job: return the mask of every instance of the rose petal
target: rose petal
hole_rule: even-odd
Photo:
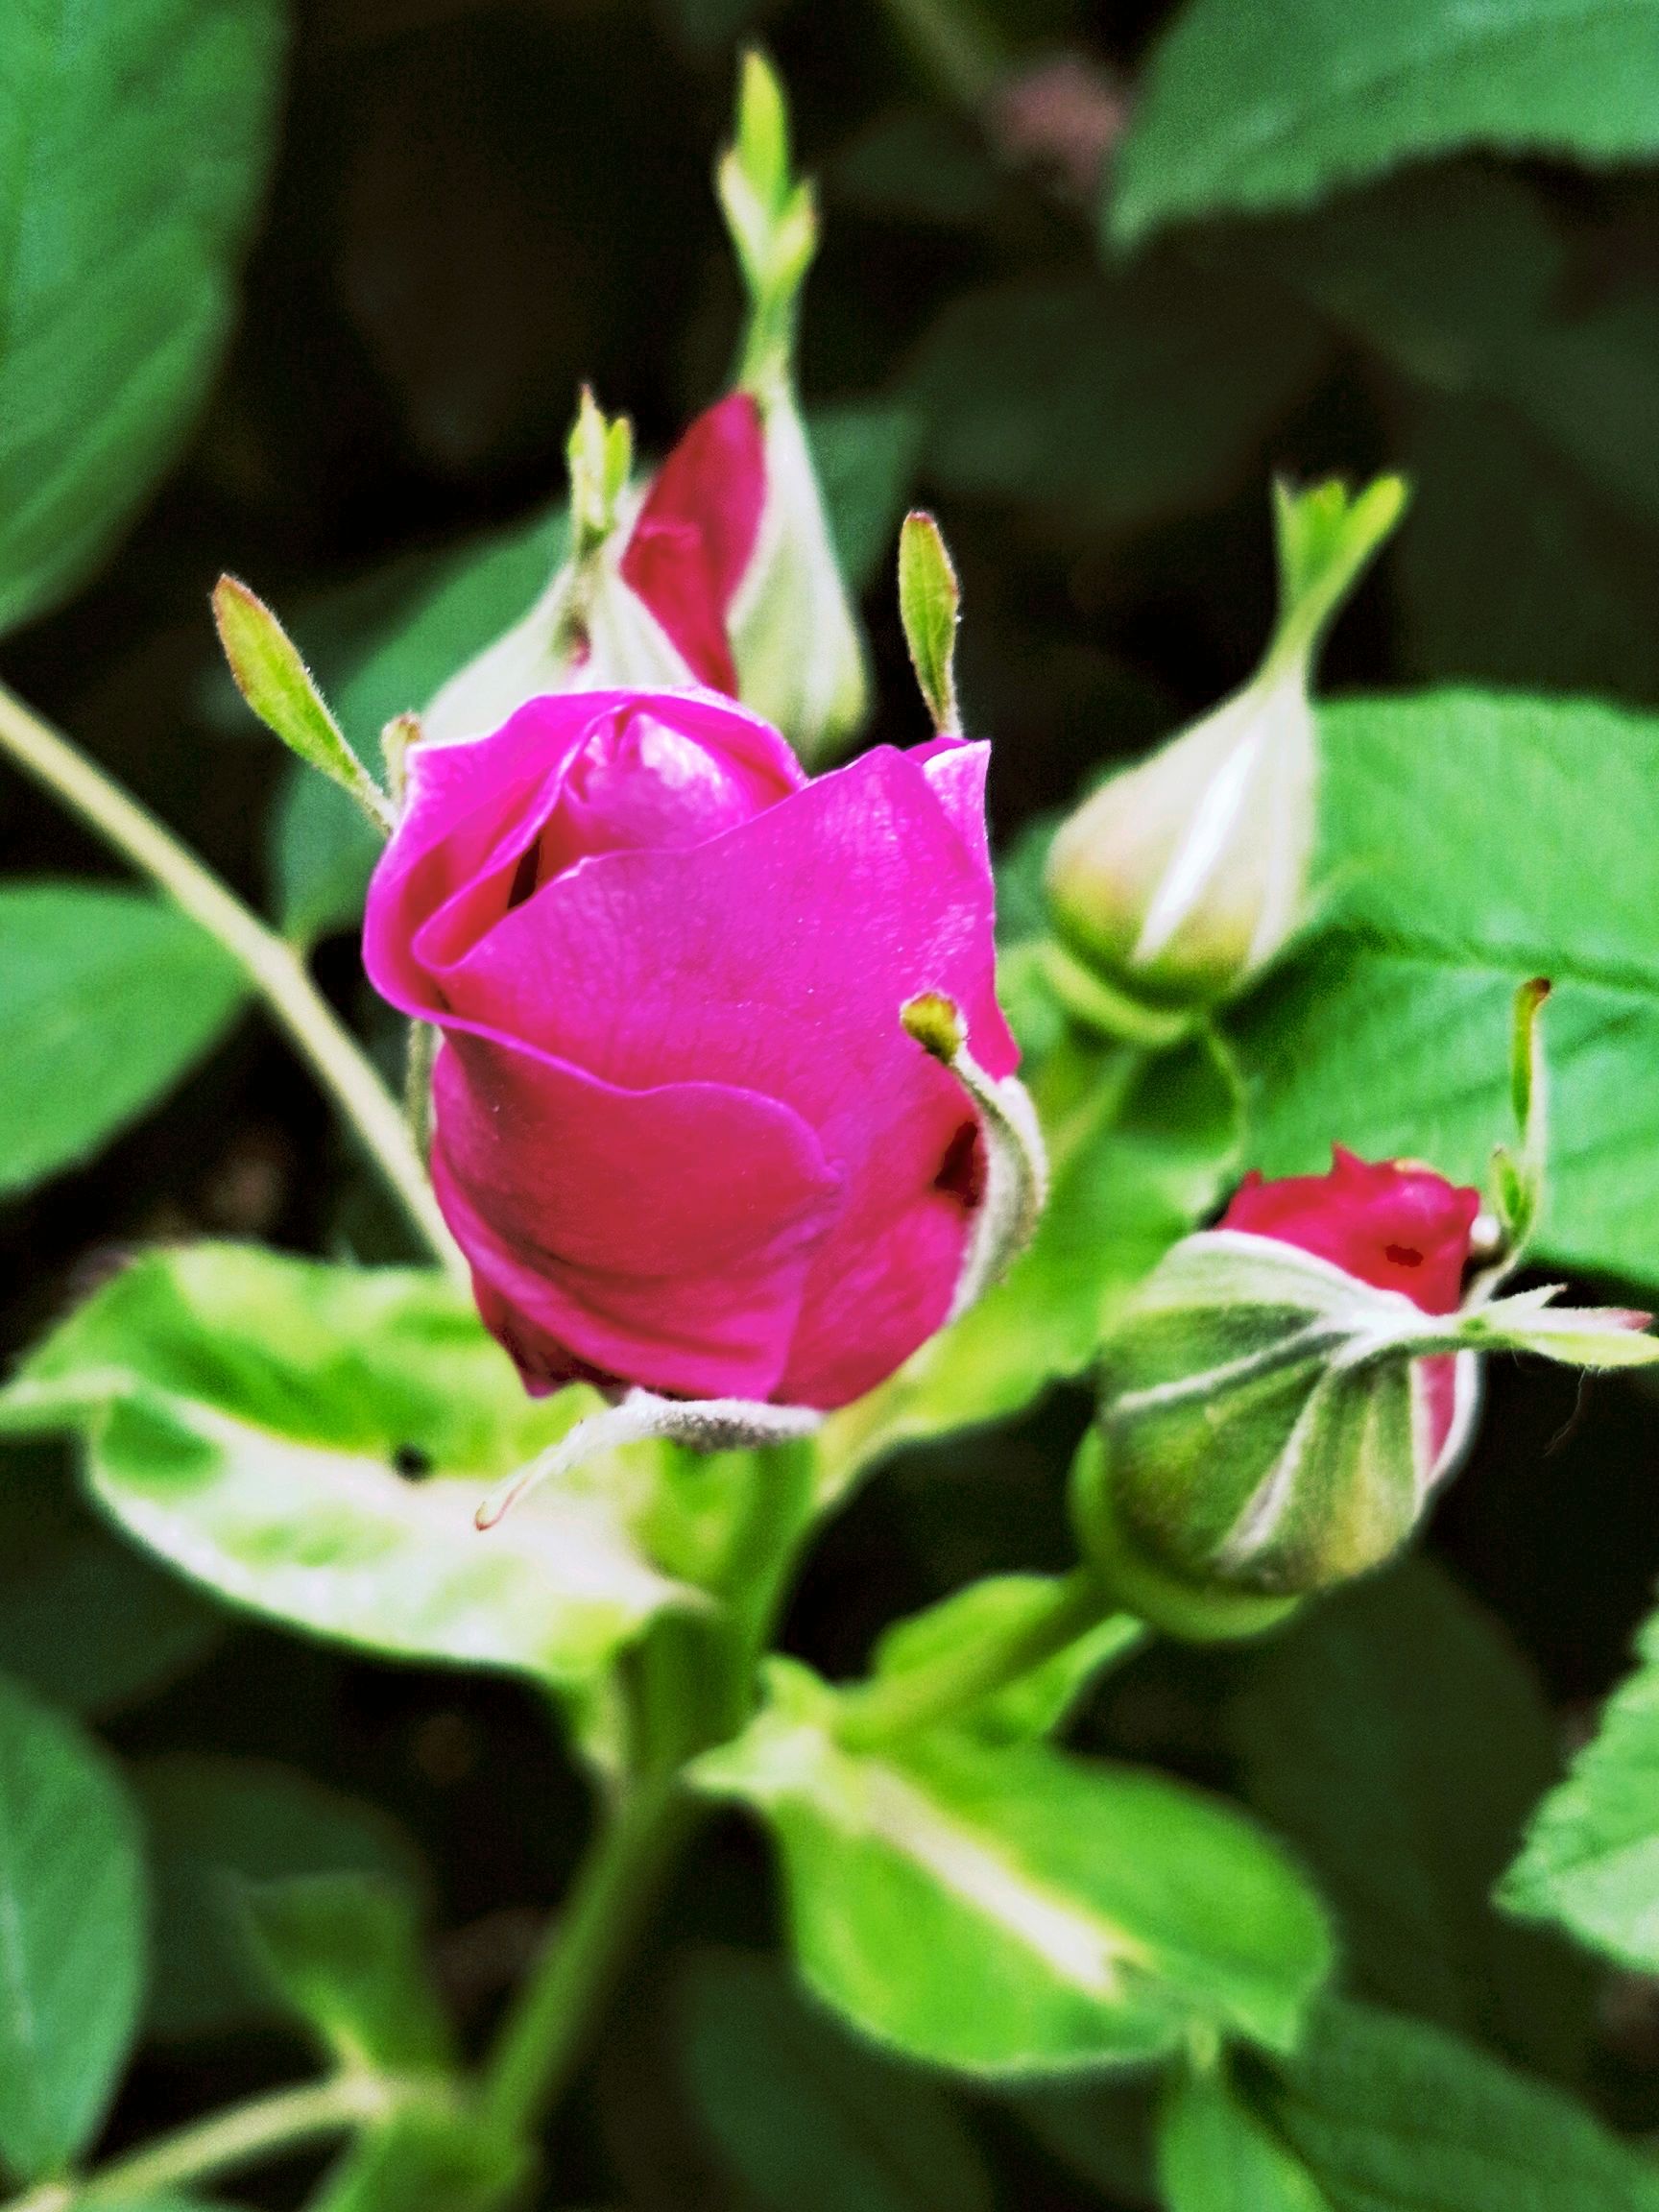
[[[689,425],[657,474],[635,523],[619,567],[624,582],[644,601],[699,681],[733,696],[739,688],[727,630],[727,613],[755,550],[764,506],[766,478],[759,409],[747,393],[734,393],[703,413]]]
[[[771,1397],[781,1374],[813,1250],[835,1214],[840,1185],[807,1126],[776,1102],[703,1082],[629,1093],[504,1041],[461,1035],[439,1053],[434,1179],[442,1206],[489,1297],[480,1302],[531,1380],[544,1383],[576,1371],[599,1371],[675,1395]],[[510,1312],[512,1336],[498,1324]]]
[[[797,790],[805,779],[781,734],[758,717],[713,693],[597,691],[550,695],[529,702],[489,737],[417,746],[411,754],[405,813],[373,876],[365,915],[363,952],[370,978],[381,995],[409,1014],[434,1019],[445,1012],[445,998],[432,984],[428,944],[451,960],[505,913],[512,876],[522,854],[541,834],[560,800],[568,767],[595,731],[621,710],[657,716],[733,762],[771,792]]]

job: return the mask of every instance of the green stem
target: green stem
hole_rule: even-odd
[[[1119,1608],[1092,1569],[1082,1566],[1055,1584],[1046,1607],[979,1641],[941,1654],[937,1659],[869,1682],[844,1695],[836,1728],[837,1739],[850,1750],[872,1750],[900,1737],[948,1720],[1052,1658]]]
[[[332,1098],[417,1230],[443,1264],[464,1282],[467,1269],[441,1214],[423,1166],[394,1100],[369,1059],[318,991],[299,952],[245,907],[225,883],[126,791],[7,689],[0,685],[0,749],[156,884],[231,955]]]
[[[367,2123],[383,2118],[399,2103],[399,2085],[371,2075],[341,2075],[326,2080],[279,2091],[228,2109],[179,2130],[108,2165],[84,2181],[48,2182],[8,2202],[0,2212],[59,2212],[154,2196],[355,2129]]]
[[[509,2013],[484,2069],[478,2105],[485,2122],[507,2137],[526,2138],[548,2117],[581,2056],[587,2035],[642,1918],[700,1808],[675,1775],[636,1784],[595,1839],[540,1959]]]

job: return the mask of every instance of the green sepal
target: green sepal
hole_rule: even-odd
[[[916,509],[906,516],[900,536],[898,573],[901,621],[917,680],[937,734],[960,735],[962,728],[954,676],[956,634],[960,616],[960,588],[939,523],[930,515]]]
[[[393,826],[390,803],[346,739],[299,652],[269,607],[236,577],[222,575],[212,594],[213,614],[225,656],[239,691],[255,715],[301,758],[345,789],[382,834]]]

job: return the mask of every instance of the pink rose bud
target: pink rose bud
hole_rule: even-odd
[[[1578,1366],[1648,1364],[1659,1353],[1642,1313],[1558,1308],[1554,1288],[1493,1296],[1512,1259],[1466,1281],[1480,1194],[1412,1164],[1369,1165],[1337,1147],[1330,1173],[1270,1182],[1249,1176],[1215,1230],[1183,1238],[1142,1284],[1104,1346],[1099,1418],[1075,1468],[1075,1504],[1083,1539],[1126,1602],[1177,1634],[1237,1634],[1266,1624],[1306,1595],[1366,1572],[1390,1557],[1415,1528],[1472,1431],[1481,1351],[1526,1351]]]
[[[581,1376],[679,1397],[743,1399],[830,1409],[886,1377],[947,1319],[981,1204],[986,1171],[979,1122],[957,1078],[902,1027],[900,1011],[923,994],[940,993],[957,1008],[976,1063],[996,1080],[1018,1057],[994,996],[993,897],[982,809],[986,746],[944,741],[904,754],[883,746],[812,781],[776,729],[713,693],[607,690],[538,698],[485,738],[418,746],[409,757],[408,806],[371,886],[363,946],[371,979],[391,1003],[440,1027],[433,1173],[443,1212],[471,1262],[480,1311],[535,1390]]]
[[[625,483],[594,486],[600,466],[584,454],[584,432],[621,433],[627,453],[626,422],[606,426],[587,397],[572,441],[572,488],[577,516],[573,550],[530,613],[446,683],[424,710],[423,729],[430,738],[471,736],[494,728],[529,700],[570,689],[704,685],[736,696],[738,682],[731,636],[734,601],[756,565],[767,498],[766,456],[760,411],[749,395],[735,392],[694,419],[642,496]]]

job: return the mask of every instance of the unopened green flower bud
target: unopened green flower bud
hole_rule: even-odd
[[[1113,776],[1089,797],[1054,838],[1046,878],[1051,909],[1059,935],[1083,963],[1142,998],[1164,1004],[1208,1004],[1238,994],[1277,954],[1305,920],[1315,836],[1318,752],[1310,687],[1315,653],[1323,633],[1403,510],[1407,494],[1402,479],[1386,476],[1355,498],[1335,480],[1297,493],[1277,485],[1275,510],[1281,586],[1280,623],[1260,670],[1240,691],[1142,763]]]
[[[759,409],[764,453],[765,500],[756,550],[731,609],[730,628],[740,699],[783,731],[808,767],[821,767],[842,752],[868,717],[869,683],[863,638],[842,575],[796,395],[794,362],[800,294],[817,248],[818,225],[814,187],[793,173],[784,88],[763,58],[751,50],[741,61],[734,139],[717,165],[716,188],[750,304],[736,381]]]
[[[1179,1635],[1237,1634],[1267,1623],[1289,1603],[1380,1566],[1408,1539],[1472,1432],[1481,1350],[1524,1350],[1585,1367],[1646,1363],[1659,1357],[1643,1313],[1557,1309],[1551,1290],[1491,1301],[1479,1281],[1463,1290],[1479,1196],[1417,1166],[1367,1165],[1340,1152],[1329,1176],[1246,1182],[1220,1228],[1178,1242],[1143,1285],[1104,1348],[1098,1425],[1075,1471],[1075,1509],[1084,1543],[1125,1601]]]

